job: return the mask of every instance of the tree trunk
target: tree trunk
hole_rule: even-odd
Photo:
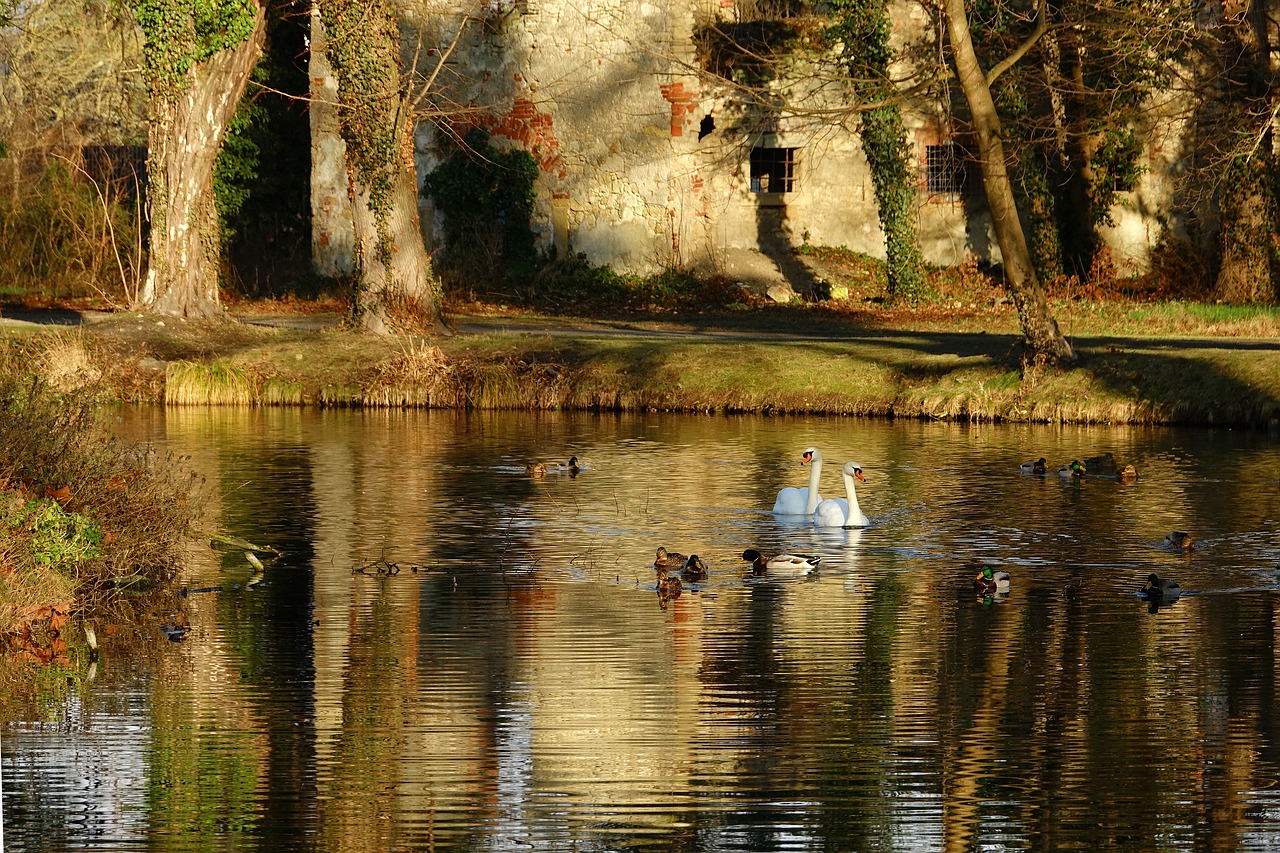
[[[1061,364],[1073,362],[1075,355],[1049,311],[1043,289],[1034,273],[1028,246],[1016,206],[1003,145],[1001,125],[989,84],[978,60],[972,41],[963,0],[945,0],[944,9],[957,75],[969,106],[976,135],[985,191],[1005,269],[1006,285],[1017,309],[1030,358],[1038,363]]]
[[[916,301],[924,290],[924,263],[917,236],[915,213],[916,180],[909,163],[910,155],[900,111],[894,104],[869,110],[862,115],[860,133],[870,168],[881,227],[885,237],[888,281],[887,291],[890,298]]]
[[[309,107],[311,162],[310,182],[312,226],[312,267],[315,274],[349,282],[355,270],[355,245],[353,231],[353,210],[346,164],[346,147],[341,135],[337,85],[326,52],[326,37],[320,8],[313,2],[310,17],[310,46],[308,60],[311,100]]]
[[[1273,278],[1276,201],[1272,187],[1274,164],[1272,118],[1267,124],[1256,128],[1255,143],[1249,152],[1236,155],[1228,166],[1223,182],[1225,188],[1221,208],[1223,220],[1221,230],[1222,256],[1212,295],[1219,301],[1238,304],[1270,299],[1278,290]],[[1247,24],[1237,35],[1241,42],[1240,62],[1250,63],[1244,76],[1247,84],[1243,105],[1235,106],[1245,123],[1249,116],[1273,116],[1274,89],[1269,82],[1273,76],[1267,9],[1259,0],[1249,5]]]
[[[441,309],[442,293],[421,233],[416,171],[412,157],[412,122],[404,119],[398,149],[405,153],[389,165],[391,186],[390,203],[382,223],[371,205],[369,188],[352,175],[356,187],[353,219],[361,271],[358,305],[363,327],[379,334],[386,334],[398,328],[418,330],[445,331]]]
[[[413,121],[402,85],[400,35],[393,5],[387,0],[318,0],[327,40],[327,57],[336,77],[351,190],[359,282],[357,306],[364,327],[382,334],[396,329],[443,331],[440,285],[433,272],[420,229],[416,172],[413,154]]]
[[[220,230],[215,209],[212,184],[214,163],[229,123],[263,46],[265,31],[265,7],[257,5],[252,35],[233,49],[221,51],[189,72],[189,87],[173,101],[154,97],[148,132],[148,180],[147,205],[150,222],[149,268],[137,300],[139,310],[184,317],[221,317],[218,268],[221,252]]]
[[[1221,233],[1222,255],[1212,294],[1216,300],[1232,304],[1242,304],[1268,299],[1273,291],[1271,285],[1272,204],[1268,196],[1267,178],[1268,170],[1261,157],[1256,154],[1247,159],[1230,165],[1224,182],[1227,195],[1223,200]]]

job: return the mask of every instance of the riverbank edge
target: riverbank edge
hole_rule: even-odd
[[[1023,374],[1018,365],[1018,338],[1012,334],[853,328],[810,330],[793,322],[770,329],[722,328],[696,321],[658,326],[622,323],[567,325],[461,318],[458,334],[442,338],[378,337],[339,327],[303,328],[278,320],[268,325],[116,314],[73,327],[0,326],[0,345],[7,368],[41,376],[57,387],[98,383],[104,397],[122,402],[208,405],[671,412],[833,415],[999,422],[1211,425],[1277,428],[1280,423],[1280,340],[1227,338],[1085,338],[1073,340],[1081,361],[1071,370]]]

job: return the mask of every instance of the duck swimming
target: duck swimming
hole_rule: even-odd
[[[1194,546],[1192,538],[1188,533],[1180,531],[1173,531],[1166,535],[1163,541],[1163,546],[1180,550],[1191,550]]]
[[[996,571],[989,565],[984,565],[981,570],[975,577],[973,582],[975,591],[984,594],[1006,593],[1010,590],[1011,584],[1010,574],[1006,571]]]
[[[1092,457],[1087,457],[1083,462],[1085,470],[1090,474],[1116,474],[1118,467],[1117,461],[1111,452],[1107,452],[1101,455]]]
[[[1021,464],[1021,473],[1028,474],[1039,476],[1044,476],[1047,472],[1047,462],[1044,457],[1040,457],[1039,459]]]
[[[542,477],[546,475],[547,471],[546,466],[540,462],[533,462],[526,465],[525,472],[528,476],[535,477]]]
[[[655,560],[653,565],[657,568],[662,569],[678,569],[683,567],[689,559],[686,555],[676,552],[669,552],[663,547],[658,547]]]
[[[708,575],[708,570],[704,562],[695,554],[689,556],[682,570],[683,577],[687,580],[695,581],[705,579]]]
[[[771,572],[800,574],[809,572],[817,568],[821,560],[819,556],[796,554],[782,554],[767,556],[755,549],[746,549],[742,555],[742,560],[751,563],[753,573],[759,575]]]
[[[1151,573],[1139,593],[1140,597],[1148,599],[1162,599],[1167,601],[1178,597],[1181,593],[1181,587],[1177,582],[1170,579],[1160,579],[1156,573]]]
[[[1085,476],[1085,466],[1078,460],[1073,460],[1072,462],[1059,468],[1058,475],[1064,479],[1078,479]]]

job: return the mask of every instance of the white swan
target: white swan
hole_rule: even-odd
[[[806,488],[785,487],[779,491],[773,509],[774,514],[787,515],[811,515],[822,499],[818,491],[818,485],[821,472],[823,457],[816,447],[809,447],[802,454],[802,464],[811,463],[808,484]]]
[[[842,477],[846,488],[847,499],[838,498],[821,501],[816,507],[813,513],[814,524],[819,527],[865,527],[870,525],[870,521],[860,508],[853,479],[865,482],[861,467],[857,462],[847,462],[842,469]]]

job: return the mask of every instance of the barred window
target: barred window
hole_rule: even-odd
[[[953,142],[946,142],[938,145],[929,145],[925,147],[925,184],[928,195],[962,195],[968,192],[969,186],[967,158],[962,148]]]
[[[761,193],[784,193],[793,191],[795,179],[795,148],[754,147],[750,153],[750,175],[751,191]]]

